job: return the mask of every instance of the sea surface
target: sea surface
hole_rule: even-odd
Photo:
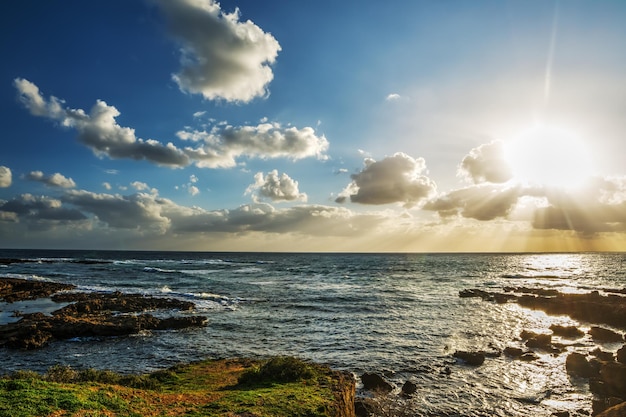
[[[487,359],[481,367],[469,367],[452,358],[454,350],[501,349],[507,346],[523,347],[519,335],[523,329],[546,332],[551,323],[589,328],[589,324],[526,309],[514,304],[495,304],[472,298],[459,298],[459,291],[470,287],[500,292],[504,286],[548,288],[573,292],[626,287],[626,254],[313,254],[0,250],[0,258],[17,258],[42,261],[0,266],[0,276],[71,283],[84,291],[140,293],[195,301],[198,314],[209,316],[208,327],[171,331],[148,332],[133,336],[108,339],[75,339],[57,342],[39,351],[16,351],[0,349],[2,371],[24,369],[43,371],[52,365],[63,364],[78,368],[104,368],[124,372],[147,372],[190,361],[211,358],[295,355],[360,375],[364,372],[380,372],[399,387],[408,379],[418,384],[417,394],[406,404],[416,415],[469,416],[548,416],[557,411],[569,411],[571,416],[590,413],[591,398],[586,381],[567,377],[564,364],[567,353],[557,355],[538,352],[540,359],[528,363],[502,356]],[[0,324],[15,320],[12,311],[51,311],[59,307],[48,300],[0,305]],[[598,346],[587,336],[577,340],[555,340],[568,344],[568,351],[588,352]],[[617,351],[620,343],[600,345],[605,350]],[[77,263],[77,259],[102,261],[97,263]]]

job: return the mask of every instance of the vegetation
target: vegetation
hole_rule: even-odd
[[[334,416],[333,372],[326,367],[312,364],[291,357],[278,357],[263,362],[239,359],[208,361],[174,367],[168,370],[144,375],[123,375],[108,371],[89,369],[80,371],[64,366],[55,366],[43,375],[28,371],[19,371],[0,379],[0,417],[55,416],[91,417],[134,416],[244,416],[254,417],[285,416]]]

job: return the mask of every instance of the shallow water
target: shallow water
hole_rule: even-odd
[[[24,368],[43,370],[54,364],[115,369],[124,372],[141,372],[164,368],[178,362],[213,357],[295,355],[354,372],[382,372],[399,386],[407,379],[418,383],[419,389],[411,405],[417,415],[509,416],[548,415],[555,411],[590,410],[590,398],[585,381],[568,379],[564,365],[566,353],[555,356],[539,352],[540,359],[534,362],[513,361],[505,357],[491,358],[478,368],[458,364],[451,355],[453,351],[521,346],[520,330],[546,331],[551,323],[580,325],[584,330],[586,324],[525,309],[513,304],[498,304],[458,297],[459,291],[468,287],[499,291],[505,286],[554,288],[563,291],[587,291],[593,288],[623,288],[626,281],[626,254],[519,254],[275,254],[132,252],[0,251],[0,257],[46,260],[41,263],[19,263],[0,268],[0,275],[74,283],[84,290],[137,292],[188,299],[198,304],[198,313],[209,317],[208,328],[152,333],[106,340],[74,340],[56,343],[44,350],[33,352],[1,351],[5,371]],[[597,346],[587,337],[577,340],[562,340],[570,351],[587,352]],[[0,318],[16,308],[0,305]],[[103,263],[86,264],[73,262],[80,259],[99,260]],[[608,345],[602,348],[615,351],[620,345]]]

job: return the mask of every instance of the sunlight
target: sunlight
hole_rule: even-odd
[[[592,175],[592,162],[589,150],[580,137],[572,132],[558,128],[542,125],[537,125],[518,135],[505,145],[505,156],[511,167],[515,180],[533,185],[567,187],[577,187]]]

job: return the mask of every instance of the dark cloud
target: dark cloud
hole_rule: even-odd
[[[377,205],[395,203],[402,203],[407,207],[411,207],[427,198],[435,192],[436,186],[432,180],[423,174],[427,169],[423,158],[415,159],[403,153],[397,153],[390,157],[387,157],[380,161],[376,161],[370,158],[364,160],[365,166],[361,172],[351,175],[352,181],[340,194],[335,201],[342,204],[349,197],[351,202],[356,203]]]
[[[181,44],[181,71],[172,77],[183,91],[201,94],[208,99],[223,99],[229,101],[247,102],[258,96],[267,95],[266,87],[273,78],[273,72],[269,65],[274,62],[280,49],[280,45],[272,35],[267,33],[250,21],[240,22],[238,9],[229,14],[222,11],[219,3],[212,0],[153,0],[161,9],[168,21],[170,32]]]

